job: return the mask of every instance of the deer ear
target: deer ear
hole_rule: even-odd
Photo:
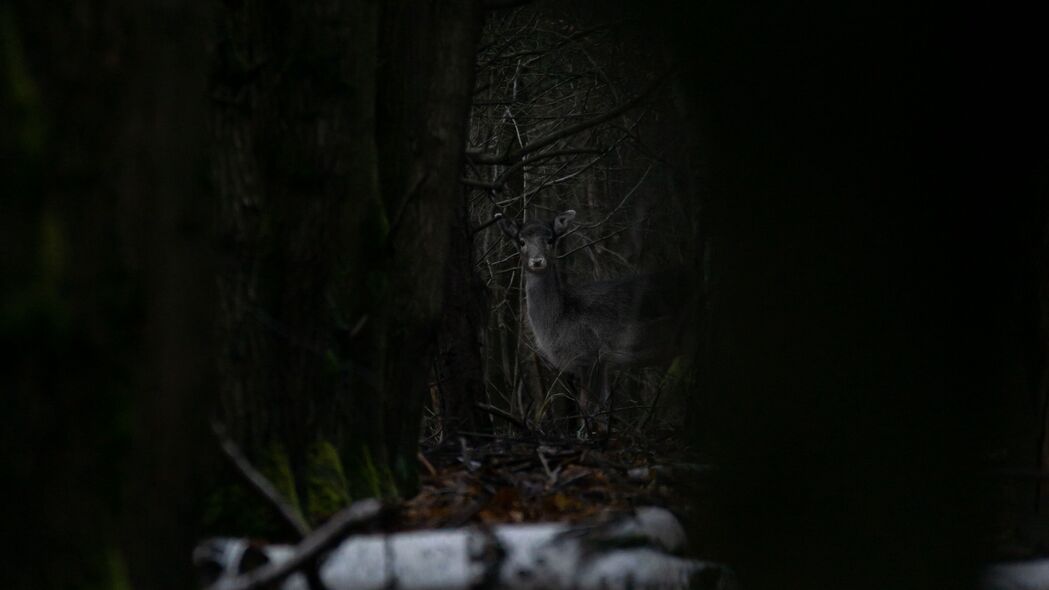
[[[566,210],[555,217],[553,221],[553,228],[554,234],[559,236],[566,231],[570,222],[575,218],[576,214],[575,210]]]
[[[517,239],[519,234],[520,228],[514,220],[505,217],[501,214],[497,214],[498,218],[498,225],[503,232],[512,239]]]

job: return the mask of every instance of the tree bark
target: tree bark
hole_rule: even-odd
[[[349,493],[379,495],[390,492],[380,468],[385,465],[384,438],[377,408],[383,390],[372,358],[362,358],[359,351],[377,348],[380,334],[363,314],[371,302],[365,281],[375,263],[366,239],[379,240],[384,214],[377,180],[374,117],[379,9],[371,2],[341,3],[320,0],[287,7],[252,1],[228,4],[222,13],[213,89],[215,146],[212,170],[221,203],[220,228],[225,260],[219,281],[223,316],[221,326],[222,417],[241,444],[288,498],[310,518],[320,519],[340,508]],[[352,329],[361,321],[366,325],[357,335],[366,345],[353,341]]]
[[[211,371],[212,273],[207,216],[209,194],[204,184],[205,14],[154,3],[103,2],[17,3],[0,6],[0,68],[4,73],[0,105],[6,123],[3,144],[4,211],[0,215],[5,243],[0,331],[11,394],[3,414],[5,478],[12,482],[17,509],[7,524],[23,536],[0,585],[10,588],[152,587],[182,589],[193,582],[183,557],[194,544],[197,501],[213,468],[207,437],[202,434]]]
[[[254,1],[229,4],[223,13],[214,89],[216,152],[213,169],[222,204],[222,236],[227,262],[220,280],[223,308],[223,417],[245,449],[310,520],[319,521],[355,497],[412,494],[421,413],[441,308],[452,213],[460,195],[458,182],[479,12],[476,1],[458,0],[419,7],[413,3],[339,2],[319,0],[285,7]]]
[[[485,401],[484,366],[484,352],[480,337],[486,328],[486,320],[489,308],[484,287],[477,276],[473,241],[465,203],[457,209],[455,222],[450,235],[451,243],[446,282],[446,297],[441,332],[440,372],[441,414],[444,437],[456,437],[460,431],[484,431],[486,426],[492,424],[477,410],[477,404]]]
[[[382,119],[390,124],[379,137],[380,152],[400,156],[385,160],[381,178],[392,227],[388,241],[390,298],[385,307],[390,352],[386,372],[385,426],[390,440],[390,458],[394,475],[403,492],[412,493],[416,485],[415,461],[419,427],[432,355],[445,301],[444,290],[454,213],[462,198],[461,178],[468,111],[473,88],[475,51],[481,23],[481,12],[478,0],[451,0],[423,6],[409,0],[385,5],[383,52],[385,58]],[[398,89],[407,89],[407,99],[396,100]]]

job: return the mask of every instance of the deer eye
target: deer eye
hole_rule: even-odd
[[[524,247],[525,243],[525,240],[523,239],[519,239],[518,242],[521,247]]]

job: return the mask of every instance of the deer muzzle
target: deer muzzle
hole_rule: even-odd
[[[547,265],[546,257],[530,257],[527,264],[529,270],[536,271],[540,271],[545,269]]]

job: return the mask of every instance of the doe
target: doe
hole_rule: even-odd
[[[607,405],[609,394],[608,368],[649,366],[667,362],[678,354],[683,324],[682,277],[675,273],[652,274],[574,284],[561,277],[555,266],[555,245],[576,215],[573,209],[558,214],[551,222],[530,221],[520,226],[513,220],[502,218],[499,223],[502,230],[518,243],[525,272],[526,314],[540,354],[554,369],[575,375],[581,383],[579,404],[585,419],[595,414],[591,396],[597,396],[601,406]]]

